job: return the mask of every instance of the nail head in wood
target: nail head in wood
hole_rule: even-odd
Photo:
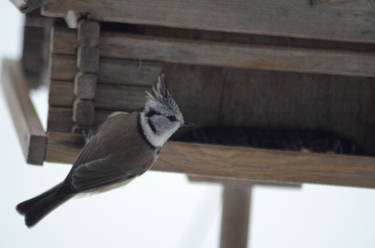
[[[80,72],[76,75],[74,83],[74,93],[77,98],[82,99],[94,99],[96,90],[97,76],[96,74],[89,74]]]
[[[73,110],[73,121],[81,125],[93,125],[95,118],[95,106],[93,102],[88,100],[76,99],[74,103]]]

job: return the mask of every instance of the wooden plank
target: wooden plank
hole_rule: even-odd
[[[76,56],[65,55],[57,54],[52,54],[50,62],[50,76],[52,80],[66,80],[73,81],[77,71],[76,64]]]
[[[163,38],[149,37],[137,35],[117,34],[103,33],[100,46],[100,52],[103,56],[119,58],[153,60],[174,63],[203,65],[268,70],[302,72],[373,77],[375,69],[375,53],[337,51],[318,49],[290,48],[285,48],[269,46],[234,44],[229,44],[217,42],[211,42],[184,40],[175,40]]]
[[[222,199],[221,231],[220,238],[220,248],[230,248],[234,247],[239,248],[246,248],[248,240],[248,229],[250,213],[251,187],[240,187],[236,185],[227,184],[223,186]]]
[[[47,131],[66,132],[71,132],[74,125],[73,119],[73,111],[71,107],[70,108],[56,107],[51,106],[50,105],[48,114]],[[94,126],[96,127],[103,123],[106,119],[108,115],[109,115],[113,112],[112,111],[102,110],[96,110],[95,113],[95,121]]]
[[[29,91],[27,87],[27,83],[25,79],[19,62],[11,60],[5,59],[1,62],[3,66],[2,71],[3,88],[16,130],[21,146],[24,155],[27,163],[41,165],[43,162],[45,157],[47,142],[47,138],[40,121],[34,108],[29,96]]]
[[[51,32],[51,38],[52,36],[51,45],[51,52],[55,53],[56,54],[67,54],[74,55],[76,54],[76,50],[78,47],[78,38],[76,30],[65,28],[67,27],[62,27],[54,26]]]
[[[337,51],[333,50],[266,46],[246,44],[200,41],[194,40],[172,39],[157,37],[118,33],[102,32],[100,47],[100,56],[122,59],[151,60],[172,63],[203,65],[251,69],[285,71],[301,72],[325,74],[344,75],[373,77],[375,69],[375,52]],[[73,51],[70,47],[63,50],[64,46],[57,46],[57,50],[62,53],[69,53]],[[74,39],[68,35],[64,35],[66,43],[74,42]]]
[[[120,85],[102,84],[97,84],[95,97],[94,99],[96,108],[102,109],[115,110],[135,110],[143,107],[145,102],[145,91],[151,89],[151,87],[144,87]],[[70,82],[66,81],[52,81],[50,87],[49,104],[53,106],[61,106],[68,107],[73,106],[74,96],[73,92],[74,84]]]
[[[28,13],[36,9],[40,8],[46,4],[55,0],[11,0],[14,4],[20,11],[24,13]]]
[[[374,23],[374,5],[366,1],[324,1],[325,3],[311,5],[312,1],[289,0],[272,0],[252,1],[242,0],[229,2],[224,0],[196,0],[192,1],[158,0],[93,0],[89,1],[81,0],[58,0],[44,7],[43,14],[49,16],[64,17],[69,9],[84,13],[89,12],[92,18],[103,21],[142,24],[194,29],[265,35],[332,40],[339,40],[355,42],[375,43]]]
[[[98,74],[98,82],[101,83],[120,84],[129,85],[150,86],[154,84],[155,80],[162,71],[162,63],[131,60],[108,58],[101,58]],[[76,57],[74,56],[62,54],[52,54],[50,71],[52,80],[58,80],[73,81],[77,71],[76,64]]]
[[[299,183],[313,183],[339,185],[363,187],[375,188],[375,157],[353,156],[328,154],[293,152],[250,148],[177,142],[168,142],[162,150],[160,158],[153,169],[158,170],[198,175],[228,177],[241,179],[282,182]],[[68,133],[48,132],[48,143],[46,161],[52,162],[73,163],[83,143],[78,135]]]

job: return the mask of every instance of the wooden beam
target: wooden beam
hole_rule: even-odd
[[[22,12],[24,13],[28,13],[36,9],[40,8],[46,4],[55,0],[11,0],[16,7]]]
[[[155,80],[162,71],[163,67],[161,63],[156,62],[152,62],[132,60],[109,58],[101,58],[100,63],[99,70],[97,74],[99,83],[119,84],[128,85],[150,86],[154,84]],[[75,56],[60,54],[53,54],[52,56],[50,69],[51,75],[51,79],[67,81],[73,81],[77,72],[77,69],[75,64],[76,58]]]
[[[233,247],[240,248],[246,248],[248,240],[248,230],[250,213],[251,187],[240,187],[236,185],[227,184],[223,186],[222,201],[223,201],[222,208],[221,227],[220,244],[220,248],[229,248]]]
[[[135,110],[143,107],[145,102],[145,91],[151,89],[151,87],[144,87],[120,85],[102,84],[96,84],[96,91],[94,99],[95,101],[95,107],[99,109],[116,110],[116,111],[123,110]],[[74,85],[72,82],[64,81],[52,81],[50,87],[50,91],[49,104],[53,106],[59,106],[68,107],[73,106],[74,95],[73,92]]]
[[[353,156],[329,154],[295,152],[261,149],[257,149],[246,147],[225,146],[178,142],[168,142],[162,150],[160,158],[153,169],[162,171],[177,172],[196,175],[227,177],[239,179],[296,183],[312,183],[338,185],[364,187],[375,188],[375,157]],[[83,137],[70,133],[48,132],[48,143],[46,161],[52,162],[69,163],[73,163],[83,144]]]
[[[371,43],[375,43],[374,22],[374,7],[366,1],[315,1],[312,5],[312,1],[286,0],[276,1],[272,0],[254,1],[241,0],[232,2],[211,0],[179,1],[175,0],[58,0],[44,7],[43,14],[48,16],[59,17],[64,17],[69,10],[85,13],[90,13],[90,17],[102,21],[153,25],[170,27],[252,34],[331,40],[336,40]]]
[[[149,60],[171,63],[201,65],[250,69],[314,73],[340,75],[355,76],[374,77],[375,65],[375,52],[367,52],[341,51],[319,49],[297,48],[230,43],[175,39],[119,33],[102,32],[101,41],[99,47],[101,56],[120,59]],[[59,39],[54,39],[54,49],[60,53],[74,55],[72,47],[75,47],[75,38],[66,31]],[[66,44],[69,43],[74,44],[69,47],[59,44]]]
[[[72,117],[73,117],[73,111],[72,107],[67,108],[50,106],[48,114],[47,131],[66,132],[71,132],[74,125]],[[106,110],[97,110],[95,111],[94,126],[96,127],[103,123],[106,120],[107,116],[114,112]]]
[[[27,87],[27,83],[23,75],[20,63],[12,60],[5,59],[1,62],[3,66],[2,71],[2,78],[4,91],[10,111],[22,149],[24,155],[27,163],[41,165],[43,162],[45,157],[47,142],[47,138],[40,121],[34,108],[29,96],[29,91]]]

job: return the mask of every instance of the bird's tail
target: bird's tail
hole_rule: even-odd
[[[38,223],[40,220],[57,207],[72,197],[73,195],[63,191],[64,184],[60,183],[51,189],[40,195],[33,198],[20,203],[16,207],[17,211],[22,215],[25,215],[25,224],[29,227],[31,227]]]

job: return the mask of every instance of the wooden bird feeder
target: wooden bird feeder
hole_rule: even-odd
[[[166,144],[154,169],[210,177],[224,177],[234,179],[298,184],[313,183],[375,188],[375,9],[365,1],[302,1],[298,0],[232,1],[200,0],[188,1],[166,0],[41,0],[12,0],[22,11],[27,12],[25,27],[23,60],[19,62],[3,60],[3,86],[26,160],[33,165],[45,162],[72,163],[84,143],[82,132],[98,127],[113,111],[134,111],[144,105],[144,91],[151,88],[161,71],[165,74],[171,91],[187,120],[197,124],[196,130],[182,131]],[[43,130],[28,95],[29,88],[36,88],[41,81],[49,84],[49,106],[47,130]]]
[[[92,0],[14,1],[22,11],[37,10],[27,15],[25,27],[24,54],[22,63],[7,60],[3,61],[3,83],[22,147],[28,163],[41,165],[44,161],[72,163],[80,149],[84,144],[81,131],[97,127],[112,111],[133,111],[143,106],[145,90],[150,89],[161,72],[165,73],[171,92],[180,106],[186,119],[197,124],[197,129],[190,136],[186,130],[179,133],[164,148],[155,169],[205,176],[216,176],[250,180],[295,183],[313,183],[368,187],[375,187],[375,85],[375,43],[374,10],[366,4],[353,1],[270,1],[239,1],[227,3],[210,0],[200,1],[184,1],[166,0],[158,1]],[[49,85],[49,109],[47,131],[43,130],[28,97],[29,81],[39,82],[47,81]],[[210,127],[217,128],[205,142],[205,136]],[[314,152],[319,145],[326,147],[319,152]],[[248,142],[234,142],[243,138]],[[203,134],[196,140],[197,132]]]

